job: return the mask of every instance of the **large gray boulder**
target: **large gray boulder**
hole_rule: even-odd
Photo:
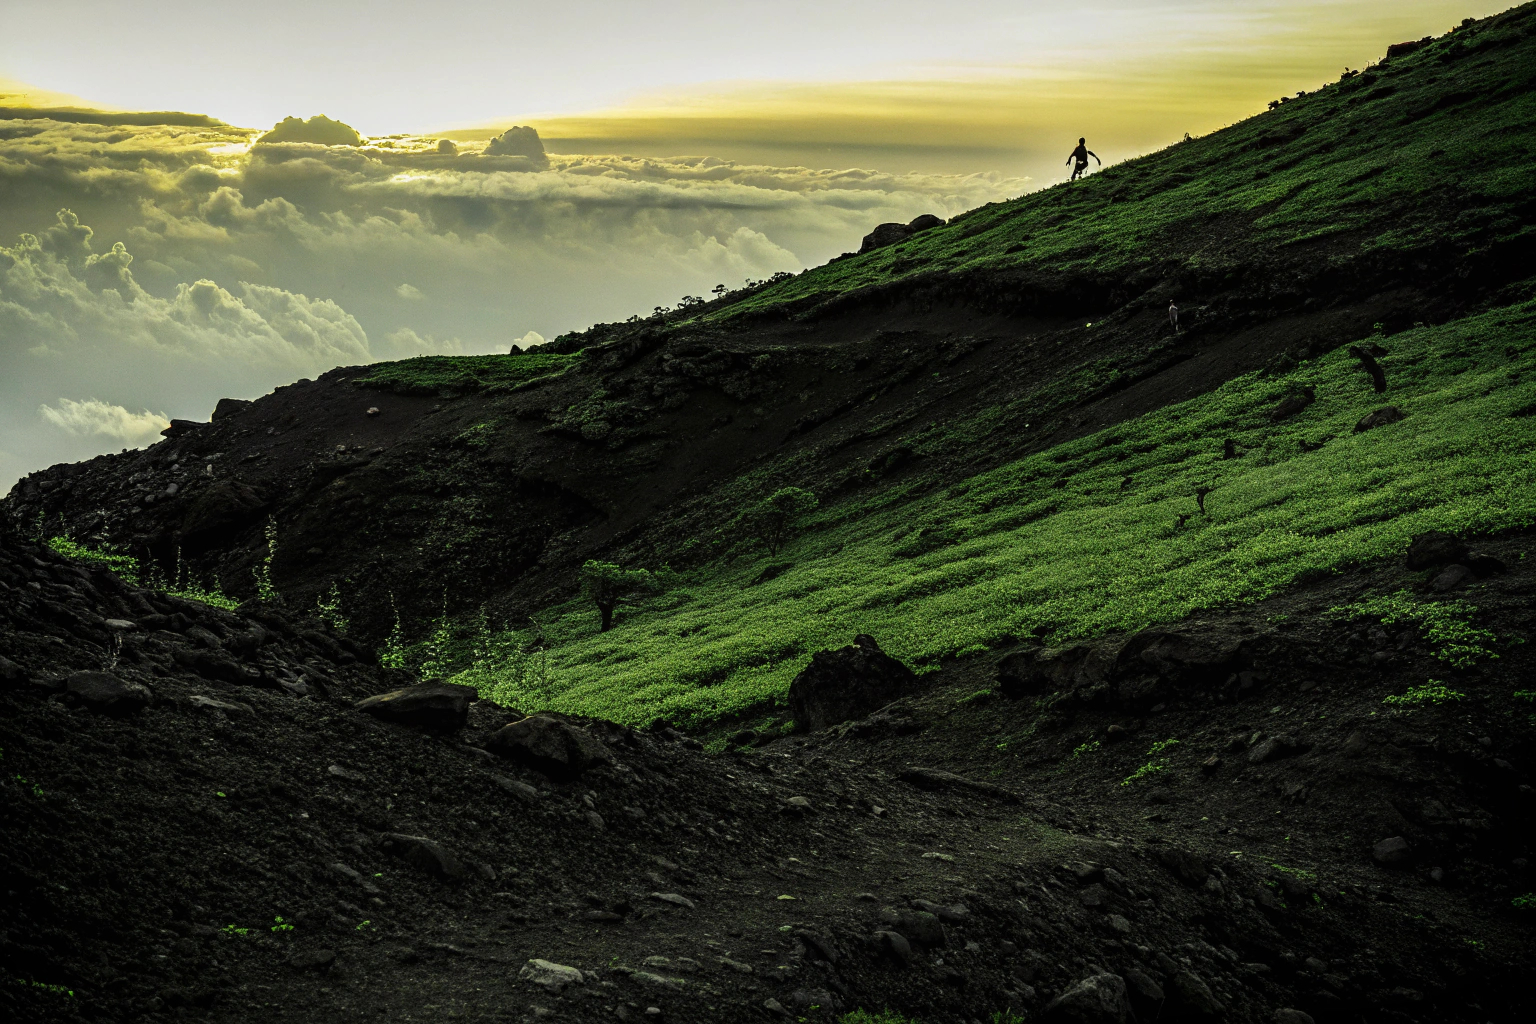
[[[440,683],[424,683],[365,698],[355,705],[356,709],[381,720],[433,732],[450,733],[462,729],[467,720],[469,705],[478,699],[478,693],[473,687]]]
[[[613,759],[607,747],[584,730],[556,717],[545,715],[536,715],[506,725],[492,735],[485,745],[490,751],[556,779],[574,778],[591,768],[610,763]]]
[[[816,730],[864,716],[916,691],[919,679],[908,667],[883,652],[872,636],[859,634],[852,645],[835,650],[816,652],[808,666],[791,682],[789,698],[794,720],[800,728]]]

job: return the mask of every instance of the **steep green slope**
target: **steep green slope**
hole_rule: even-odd
[[[1403,551],[1411,535],[1431,528],[1481,534],[1536,522],[1536,302],[1526,302],[1445,325],[1417,328],[1389,339],[1387,396],[1377,395],[1350,356],[1340,350],[1279,377],[1248,374],[1214,392],[992,470],[940,493],[916,495],[897,489],[827,509],[807,534],[772,560],[765,556],[691,573],[667,594],[599,634],[593,608],[574,601],[541,616],[551,651],[535,672],[528,658],[491,659],[457,677],[519,708],[547,707],[633,722],[668,717],[700,725],[778,700],[811,653],[871,632],[895,655],[922,667],[1037,635],[1056,643],[1178,619],[1197,609],[1261,600],[1306,574],[1331,571]],[[1271,422],[1276,404],[1310,387],[1317,400],[1292,418]],[[1358,422],[1386,400],[1406,415],[1399,421],[1356,433]],[[770,560],[793,566],[768,582],[753,584]],[[500,641],[513,649],[532,638],[505,635]]]
[[[1528,5],[1469,26],[1229,128],[1013,201],[983,207],[893,246],[831,262],[703,314],[706,320],[725,321],[742,315],[803,311],[853,291],[934,274],[999,273],[1031,279],[1079,277],[1119,284],[1139,271],[1184,272],[1212,281],[1265,251],[1331,240],[1320,257],[1342,265],[1360,255],[1418,256],[1529,243],[1536,174],[1531,132],[1536,116],[1536,6]]]

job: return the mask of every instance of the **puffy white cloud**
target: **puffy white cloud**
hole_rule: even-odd
[[[0,428],[15,459],[31,465],[89,454],[107,434],[68,434],[31,411],[63,394],[102,394],[123,405],[201,418],[221,395],[252,397],[277,384],[342,365],[428,353],[495,352],[677,301],[678,297],[808,266],[854,248],[873,225],[930,212],[944,216],[1023,191],[1024,181],[989,175],[937,175],[746,164],[707,157],[540,155],[530,135],[442,147],[436,138],[397,137],[335,147],[303,142],[254,142],[256,131],[225,126],[61,123],[40,119],[0,122],[0,242],[20,238],[0,251]],[[14,462],[0,473],[0,489],[18,472]]]
[[[169,425],[169,419],[162,413],[154,413],[147,410],[134,413],[120,405],[112,404],[94,398],[83,401],[60,397],[56,405],[42,404],[38,410],[43,419],[67,433],[77,436],[101,435],[136,446],[157,442],[159,433]]]

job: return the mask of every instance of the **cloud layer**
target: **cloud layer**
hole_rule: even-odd
[[[141,409],[202,419],[221,395],[251,397],[281,383],[343,365],[432,352],[493,352],[676,301],[678,297],[810,265],[852,248],[875,223],[933,212],[944,216],[1025,190],[1025,181],[992,175],[932,175],[746,164],[705,157],[543,155],[531,128],[443,147],[438,138],[395,136],[352,146],[257,141],[261,132],[219,125],[137,125],[116,123],[0,119],[0,240],[15,240],[0,248],[0,419],[9,455],[0,462],[0,489],[28,468],[95,453],[107,444],[152,441]]]

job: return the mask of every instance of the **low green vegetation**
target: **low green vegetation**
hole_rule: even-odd
[[[1526,301],[1447,324],[1417,327],[1383,339],[1390,391],[1378,396],[1343,350],[1306,362],[1284,376],[1249,374],[1209,393],[996,468],[939,491],[907,482],[813,510],[780,552],[725,556],[681,575],[661,594],[643,600],[607,633],[592,602],[577,599],[542,611],[538,644],[548,650],[538,689],[523,689],[524,668],[484,664],[465,680],[524,710],[547,708],[638,723],[662,717],[695,726],[773,706],[816,650],[842,646],[858,633],[872,633],[887,651],[923,672],[944,659],[986,651],[1033,635],[1055,644],[1182,619],[1198,609],[1259,601],[1296,582],[1402,553],[1416,533],[1436,528],[1460,534],[1488,533],[1536,523],[1536,418],[1525,412],[1536,403],[1536,302]],[[1410,616],[1454,665],[1489,654],[1493,637],[1469,625],[1470,605],[1393,598],[1358,614]],[[1277,424],[1268,415],[1282,397],[1304,386],[1315,389],[1316,403]],[[1357,421],[1389,400],[1405,419],[1356,434]],[[911,550],[904,542],[924,530],[941,532],[946,542]],[[527,650],[535,637],[528,631],[505,636],[510,649]],[[1227,439],[1235,441],[1236,458],[1223,457]],[[1208,487],[1201,514],[1196,492]]]
[[[1467,668],[1478,661],[1499,657],[1490,647],[1497,639],[1494,634],[1470,624],[1477,609],[1466,602],[1454,600],[1435,602],[1417,600],[1409,591],[1401,590],[1393,594],[1370,598],[1363,601],[1330,609],[1330,614],[1347,618],[1376,620],[1386,626],[1407,622],[1417,625],[1425,639],[1435,646],[1437,657],[1456,668]]]
[[[240,602],[225,594],[219,586],[208,587],[193,578],[182,563],[179,550],[174,575],[169,578],[155,564],[148,564],[133,556],[107,549],[93,549],[62,535],[45,540],[46,546],[57,554],[77,563],[107,570],[129,584],[161,591],[169,595],[229,610],[236,608]]]
[[[130,584],[139,585],[141,574],[140,560],[132,556],[107,550],[96,550],[64,536],[56,536],[46,539],[46,546],[55,553],[74,562],[108,570]]]
[[[1434,705],[1463,700],[1467,694],[1451,689],[1439,680],[1430,679],[1427,683],[1414,686],[1404,693],[1397,695],[1390,695],[1384,698],[1383,703],[1407,709],[1427,704]]]
[[[1169,770],[1168,759],[1157,756],[1180,744],[1179,739],[1170,739],[1154,742],[1147,751],[1147,756],[1152,759],[1143,764],[1122,781],[1121,786],[1130,786]]]
[[[501,393],[513,390],[539,378],[563,372],[578,356],[534,351],[521,354],[474,356],[425,356],[371,365],[367,376],[355,378],[352,383],[364,387],[409,395],[457,395],[475,393]]]

